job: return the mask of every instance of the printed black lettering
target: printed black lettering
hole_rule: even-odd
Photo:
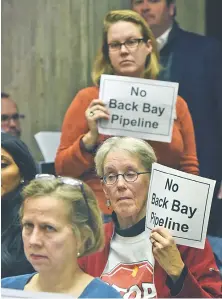
[[[171,210],[176,212],[180,211],[180,201],[176,200],[173,200],[173,202]]]
[[[187,232],[189,230],[189,226],[186,224],[180,224],[179,222],[175,222],[171,219],[173,218],[166,217],[165,219],[157,216],[156,213],[152,212],[150,222],[153,223],[154,227],[157,226],[163,226],[168,229],[172,230],[177,231]]]
[[[109,104],[109,108],[116,108],[116,99],[110,99]]]
[[[137,86],[136,90],[133,86],[131,89],[131,94],[130,95],[132,96],[134,92],[137,97],[138,95],[139,89]]]
[[[141,111],[149,113],[150,111],[150,104],[148,103],[144,103],[143,106],[143,110]]]
[[[189,228],[187,224],[182,224],[181,227],[181,231],[183,232],[187,232]]]
[[[138,86],[136,89],[133,87],[131,89],[131,94],[129,95],[133,96],[134,93],[137,97],[138,96],[145,97],[147,93],[146,94],[146,90],[139,90]]]
[[[176,184],[173,184],[173,180],[171,178],[171,182],[169,179],[169,177],[166,182],[165,189],[169,188],[168,189],[170,192],[171,189],[171,187],[173,192],[177,192],[179,188],[178,184],[174,183]]]

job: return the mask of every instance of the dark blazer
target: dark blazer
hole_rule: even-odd
[[[218,182],[222,180],[222,46],[218,40],[185,31],[180,28],[175,21],[169,36],[168,42],[160,52],[160,57],[161,63],[164,67],[160,75],[160,79],[175,82],[179,82],[179,94],[184,98],[187,103],[192,116],[195,131],[197,151],[199,162],[201,176],[217,180]],[[218,207],[222,205],[215,198],[212,209],[215,209],[214,215],[221,218],[222,211],[220,211],[221,215],[217,214]]]

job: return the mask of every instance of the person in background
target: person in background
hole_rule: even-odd
[[[175,20],[176,10],[176,0],[159,0],[155,1],[147,0],[132,0],[132,9],[140,14],[147,22],[151,28],[157,40],[158,46],[160,53],[160,59],[163,69],[159,78],[165,80],[179,82],[179,93],[186,101],[190,110],[194,125],[196,139],[197,151],[201,176],[216,180],[216,184],[212,204],[208,228],[208,235],[222,275],[222,256],[217,252],[221,252],[222,236],[222,201],[219,197],[219,191],[222,178],[222,119],[221,115],[222,107],[222,44],[217,40],[182,30]]]
[[[221,115],[222,107],[222,44],[213,38],[208,37],[185,31],[181,29],[175,20],[176,8],[176,0],[132,0],[132,9],[141,15],[147,22],[156,37],[160,54],[160,59],[163,69],[159,78],[168,81],[179,82],[179,93],[186,101],[190,110],[194,125],[196,139],[198,162],[199,160],[200,176],[217,180],[209,222],[208,233],[222,238],[222,201],[218,199],[218,194],[222,177],[222,119]]]
[[[103,141],[109,137],[99,134],[97,123],[99,119],[109,119],[109,112],[103,103],[102,99],[98,99],[99,95],[99,85],[101,74],[110,74],[122,76],[139,77],[150,79],[156,79],[159,73],[160,69],[155,39],[150,29],[144,19],[138,14],[130,10],[121,10],[119,11],[113,11],[107,14],[104,21],[102,46],[95,61],[92,75],[95,86],[86,88],[80,91],[76,96],[70,106],[65,116],[62,128],[61,142],[56,156],[55,165],[56,171],[59,175],[63,175],[80,178],[89,184],[95,193],[102,211],[104,215],[105,221],[111,220],[110,214],[112,212],[106,202],[99,180],[95,173],[94,156],[96,149]],[[197,174],[199,173],[193,126],[191,117],[185,101],[181,97],[177,97],[176,112],[177,116],[174,121],[172,139],[171,143],[150,141],[157,155],[159,163],[164,165],[190,173]]]
[[[215,298],[221,296],[221,280],[209,242],[206,240],[204,249],[198,249],[185,246],[176,245],[175,241],[167,229],[161,226],[152,229],[149,240],[148,233],[145,229],[147,199],[150,180],[150,174],[153,162],[156,162],[156,156],[151,146],[143,140],[129,137],[112,137],[104,142],[99,148],[95,157],[96,171],[101,180],[101,184],[105,195],[113,208],[113,222],[105,224],[105,246],[102,251],[79,259],[79,263],[83,270],[94,276],[100,276],[106,282],[119,290],[123,298],[131,298],[132,294],[136,298],[168,298],[172,297],[183,298]]]
[[[104,246],[104,236],[102,224],[102,220],[95,196],[90,188],[80,181],[65,177],[61,177],[57,178],[52,175],[41,174],[37,176],[35,180],[31,181],[29,185],[25,187],[22,193],[23,197],[23,201],[20,210],[20,218],[22,226],[22,236],[24,244],[25,255],[34,268],[36,272],[26,275],[4,278],[1,283],[2,288],[9,288],[26,290],[36,292],[51,292],[70,294],[77,298],[121,298],[120,294],[115,290],[100,280],[85,273],[78,267],[77,258],[95,252]]]
[[[9,94],[2,92],[1,95],[1,128],[2,132],[8,133],[19,138],[20,138],[21,134],[20,119],[25,117],[23,116],[25,115],[19,114],[17,104],[10,98]]]
[[[1,133],[1,276],[3,277],[28,273],[32,273],[33,269],[31,265],[27,260],[24,254],[18,211],[22,202],[21,193],[22,188],[34,178],[37,173],[36,165],[34,160],[26,145],[19,139],[6,133]]]

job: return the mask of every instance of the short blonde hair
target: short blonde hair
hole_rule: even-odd
[[[137,25],[140,29],[143,37],[145,41],[151,40],[152,46],[152,51],[147,58],[144,74],[144,78],[151,79],[156,79],[160,71],[159,56],[157,48],[157,44],[154,36],[146,21],[137,13],[131,10],[117,10],[111,11],[105,16],[103,27],[103,33],[102,46],[99,51],[95,61],[92,73],[92,79],[95,85],[99,85],[100,78],[102,74],[115,74],[113,69],[109,58],[109,54],[107,38],[108,31],[111,25],[119,21],[124,21],[133,23]]]
[[[102,143],[102,144],[99,148],[96,153],[95,160],[96,169],[97,173],[100,177],[104,176],[104,162],[107,156],[110,152],[117,151],[124,151],[128,153],[132,156],[135,156],[140,162],[147,171],[151,171],[152,165],[152,163],[156,162],[157,160],[156,156],[153,149],[146,141],[139,139],[131,137],[111,137]]]
[[[44,196],[48,196],[64,201],[68,208],[68,217],[74,233],[81,246],[80,252],[80,256],[84,256],[97,251],[104,246],[104,235],[103,224],[100,211],[94,194],[90,187],[81,181],[79,181],[79,185],[74,186],[63,182],[61,178],[48,179],[50,178],[33,179],[22,191],[23,201],[20,210],[20,220],[22,220],[24,213],[24,206],[27,199],[35,198]],[[82,190],[84,191],[86,199],[84,197]],[[81,190],[81,183],[83,188]]]

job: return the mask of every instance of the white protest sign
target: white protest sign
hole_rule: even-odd
[[[209,216],[215,183],[216,181],[179,171],[156,163],[153,163],[147,204],[146,225],[146,229],[150,231],[154,226],[163,226],[168,229],[174,238],[177,244],[191,246],[189,247],[204,248]]]
[[[146,140],[153,140],[165,142],[171,142],[172,134],[172,128],[175,115],[175,107],[178,90],[178,83],[144,79],[120,76],[108,75],[101,75],[99,98],[104,101],[110,114],[110,120],[100,120],[98,123],[98,129],[100,134],[118,136],[128,136],[145,139]]]

